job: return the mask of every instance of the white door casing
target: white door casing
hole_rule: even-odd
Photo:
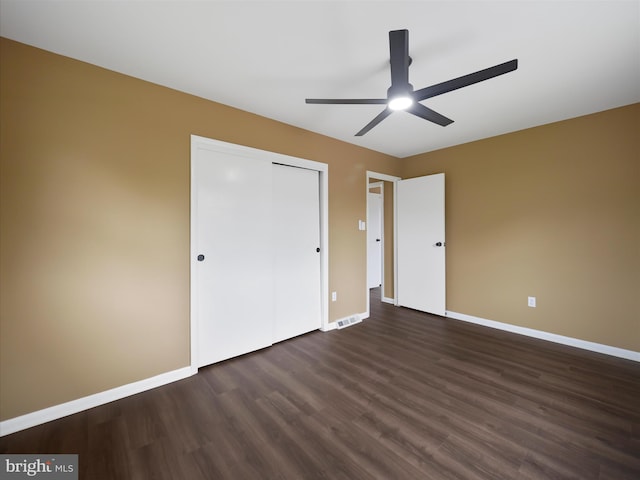
[[[398,305],[444,316],[446,310],[445,227],[445,218],[444,173],[403,180],[397,182],[396,226],[397,230],[397,270],[396,297]]]
[[[400,180],[400,177],[372,171],[367,171],[365,179],[365,191],[368,192],[373,180],[381,182],[391,182],[391,191],[383,189],[383,195],[391,195],[394,213],[396,208],[396,182]],[[394,267],[393,270],[394,286],[396,283],[397,272],[396,263],[397,250],[395,241],[396,235],[396,224],[395,213],[391,219],[384,219],[384,208],[383,210],[383,224],[387,220],[393,223],[394,238],[393,245],[394,245],[393,262]],[[362,318],[368,318],[370,313],[370,290],[368,284],[364,284],[367,309]],[[383,273],[381,281],[383,295],[388,291]],[[381,300],[396,304],[395,298],[391,298],[383,297]],[[384,247],[384,241],[389,239],[383,239],[383,249]],[[384,270],[384,262],[383,264],[383,272]]]

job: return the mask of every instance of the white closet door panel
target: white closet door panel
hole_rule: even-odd
[[[203,261],[196,261],[192,266],[197,269],[198,307],[198,365],[203,366],[265,347],[273,343],[273,278],[272,203],[268,200],[271,195],[271,163],[258,159],[200,148],[196,155],[195,178],[197,185],[196,213],[197,217],[196,251],[205,257]]]
[[[319,175],[317,171],[273,164],[273,213],[275,264],[275,280],[274,285],[275,310],[274,343],[321,328],[321,294],[320,253],[316,252],[320,245],[319,186]]]
[[[397,181],[397,301],[399,305],[444,316],[446,308],[445,272],[445,216],[444,173]]]

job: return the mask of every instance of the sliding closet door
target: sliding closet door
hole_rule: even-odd
[[[275,311],[274,322],[274,343],[317,329],[321,328],[321,294],[320,231],[319,172],[306,169],[274,164],[272,177],[273,187],[274,265],[275,269],[274,284]]]
[[[197,364],[203,366],[265,347],[273,342],[273,250],[272,233],[273,211],[271,199],[272,191],[272,163],[247,156],[213,150],[200,146],[192,155],[193,185],[196,189],[194,210],[192,214],[196,216],[192,233],[195,238],[195,250],[192,264],[195,276],[196,300],[192,306],[196,308],[198,353]]]

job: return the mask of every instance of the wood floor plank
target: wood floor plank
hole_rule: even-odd
[[[348,328],[327,333],[315,332],[282,342],[269,348],[200,369],[196,376],[1,438],[0,453],[79,453],[81,479],[101,480],[188,479],[192,480],[259,479],[396,479],[463,480],[526,479],[635,480],[640,478],[640,363],[629,361],[381,303],[378,289],[371,290],[371,318]]]

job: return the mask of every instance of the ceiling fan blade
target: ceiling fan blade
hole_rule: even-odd
[[[305,103],[310,104],[386,104],[388,100],[386,99],[305,99]]]
[[[404,88],[409,84],[408,77],[408,70],[410,62],[410,58],[408,52],[408,30],[397,30],[389,32],[390,55],[391,75],[391,84],[392,88],[396,87]]]
[[[365,134],[378,124],[393,112],[388,107],[379,114],[370,122],[357,133],[356,132],[355,136],[362,136]]]
[[[447,126],[454,121],[419,103],[415,103],[410,107],[406,111],[414,115],[442,126]]]
[[[447,81],[414,91],[413,97],[416,102],[439,95],[486,80],[490,79],[503,74],[516,70],[518,66],[518,60],[516,59],[491,67],[466,75]]]

